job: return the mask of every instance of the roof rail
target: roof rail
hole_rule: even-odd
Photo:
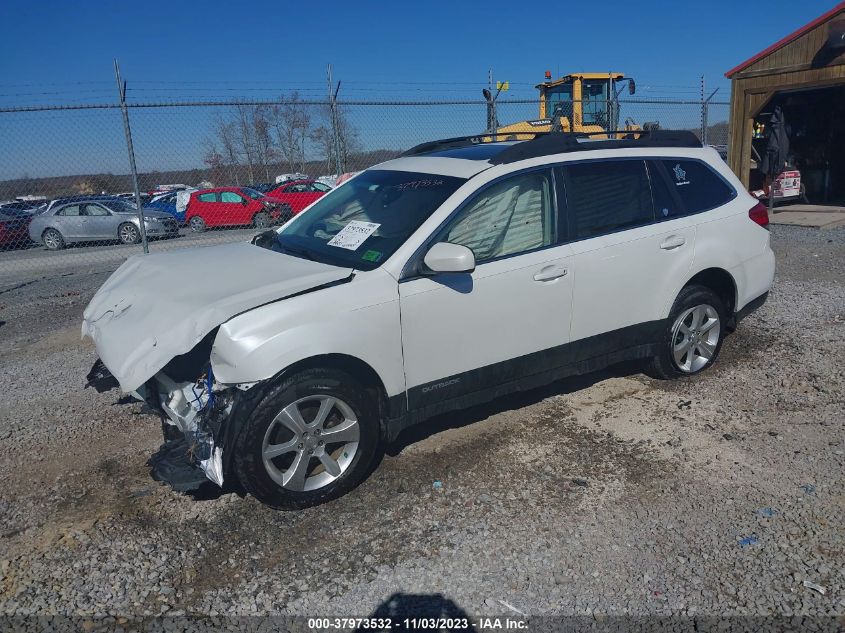
[[[621,131],[578,133],[552,132],[537,135],[534,139],[510,145],[489,160],[493,164],[506,164],[530,158],[565,152],[605,149],[648,147],[702,147],[701,143],[692,131],[680,130],[619,130]],[[592,139],[591,136],[605,135],[618,135],[620,138],[610,138]]]
[[[553,132],[531,131],[500,133],[484,132],[470,136],[456,137],[426,142],[413,147],[404,152],[401,156],[415,156],[433,152],[495,142],[512,142],[498,154],[490,159],[491,164],[504,164],[535,157],[558,153],[604,149],[643,147],[703,147],[693,132],[685,130],[669,130],[651,129],[649,130],[623,130],[592,132]],[[590,138],[594,136],[611,136],[616,138]],[[531,136],[531,139],[517,138]]]
[[[485,134],[477,134],[472,136],[456,137],[449,138],[426,142],[417,145],[407,150],[400,155],[404,157],[413,156],[436,151],[470,146],[481,143]]]

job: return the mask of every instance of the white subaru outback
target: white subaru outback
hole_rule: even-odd
[[[220,485],[233,480],[264,503],[280,508],[306,507],[346,493],[365,477],[380,448],[403,429],[438,414],[626,360],[641,359],[646,372],[661,378],[696,375],[716,361],[723,339],[740,318],[764,303],[775,275],[766,209],[750,196],[713,149],[703,148],[691,133],[652,131],[633,139],[595,139],[555,132],[524,141],[486,142],[476,137],[423,144],[344,183],[281,228],[258,235],[250,242],[132,257],[108,279],[85,310],[82,332],[95,342],[100,358],[87,378],[100,391],[118,385],[161,414],[166,442],[151,460],[154,476],[184,491],[208,479]]]

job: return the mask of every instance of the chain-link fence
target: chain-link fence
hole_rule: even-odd
[[[4,150],[0,155],[0,283],[7,284],[97,266],[107,270],[147,247],[150,252],[248,239],[260,228],[282,222],[331,189],[343,176],[392,158],[413,145],[433,139],[476,134],[485,130],[490,113],[485,101],[417,102],[321,102],[296,100],[199,103],[132,103],[126,107],[134,149],[142,210],[137,209],[121,104],[0,108],[0,136]],[[631,99],[612,104],[620,125],[656,123],[662,128],[693,130],[707,144],[726,148],[728,103]],[[493,115],[501,126],[538,118],[538,101],[497,101]]]

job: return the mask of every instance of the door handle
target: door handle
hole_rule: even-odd
[[[563,277],[568,274],[568,269],[560,266],[546,266],[538,272],[534,274],[533,279],[536,281],[549,281]]]
[[[680,247],[685,244],[685,239],[683,236],[673,235],[667,238],[660,244],[660,248],[664,250],[672,250]]]

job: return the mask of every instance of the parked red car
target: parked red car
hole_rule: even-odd
[[[0,208],[0,247],[16,248],[26,246],[30,244],[28,232],[28,227],[32,216],[24,212],[17,210]]]
[[[291,206],[281,200],[246,187],[228,187],[222,188],[199,190],[192,193],[187,206],[185,220],[193,232],[201,232],[210,227],[251,225],[257,228],[264,228],[284,220],[292,215]]]
[[[318,181],[310,180],[298,180],[283,183],[276,188],[268,192],[267,195],[283,201],[291,207],[294,216],[329,191],[331,191],[331,187]]]

